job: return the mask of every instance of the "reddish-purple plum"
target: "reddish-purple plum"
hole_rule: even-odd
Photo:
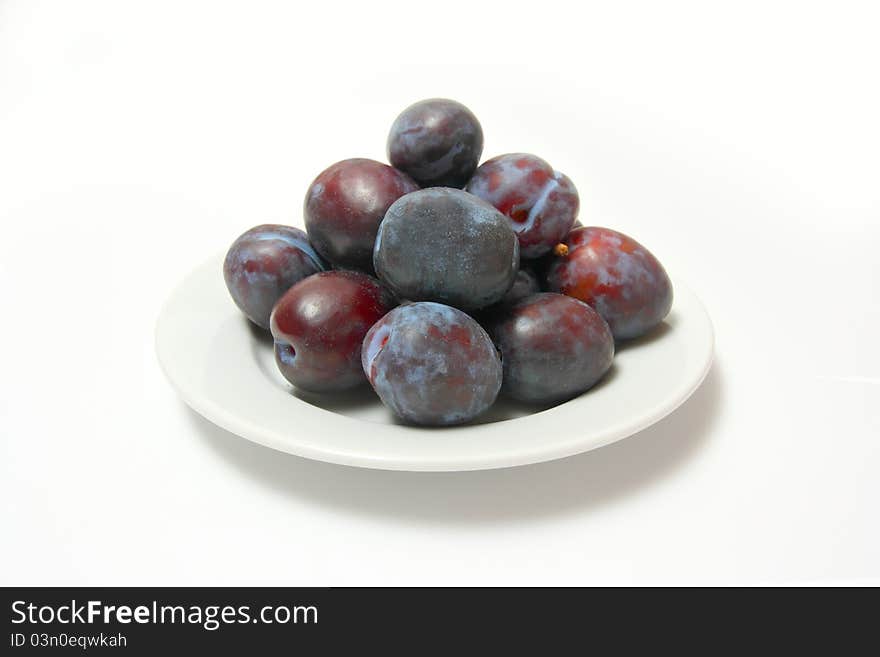
[[[537,258],[547,253],[569,233],[576,218],[579,207],[579,197],[575,186],[567,176],[555,170],[545,161],[533,155],[521,153],[513,153],[492,158],[481,165],[467,184],[466,191],[478,196],[491,204],[507,216],[518,237],[522,258]]]
[[[614,340],[607,324],[598,313],[585,303],[564,295],[551,293],[538,293],[525,298],[499,312],[490,325],[490,332],[501,353],[503,368],[503,392],[516,399],[534,403],[549,403],[569,399],[591,388],[611,368],[614,352]]]
[[[263,328],[268,328],[271,310],[280,297],[293,285],[308,276],[324,270],[325,266],[303,231],[289,226],[267,224],[253,227],[237,238],[228,251],[224,261],[223,272],[228,291],[236,304],[252,322]]]
[[[309,239],[319,253],[337,268],[352,269],[373,273],[372,252],[378,227],[390,205],[405,194],[419,189],[418,185],[407,175],[387,165],[368,159],[357,158],[345,160],[332,165],[317,176],[308,189],[304,204],[304,220]]]
[[[367,331],[394,306],[393,297],[373,278],[362,273],[347,271],[331,271],[313,275],[296,284],[280,299],[272,312],[270,324],[275,343],[276,362],[283,376],[296,387],[313,392],[339,391],[354,387],[365,380],[361,364],[361,346]]]
[[[583,301],[593,307],[608,323],[615,338],[619,340],[635,338],[648,332],[662,321],[671,309],[673,294],[672,284],[662,265],[647,249],[630,237],[608,228],[584,227],[572,231],[558,248],[546,272],[547,289],[562,293]]]
[[[362,352],[363,371],[381,400],[397,415],[408,422],[426,425],[452,425],[469,421],[487,410],[497,397],[502,381],[502,370],[499,356],[489,336],[477,322],[460,310],[434,302],[418,302],[403,305],[391,311],[371,328],[364,340]]]
[[[506,218],[489,204],[464,191],[448,188],[430,188],[407,194],[391,205],[379,229],[374,250],[374,264],[377,275],[398,297],[416,301],[427,300],[436,301],[468,310],[475,310],[499,301],[513,284],[519,264],[519,249],[517,239]]]
[[[483,135],[481,126],[472,112],[463,105],[455,101],[444,99],[429,99],[413,104],[402,112],[393,124],[388,137],[387,147],[389,160],[394,167],[409,174],[414,180],[424,187],[440,186],[462,188],[477,168],[483,147]]]

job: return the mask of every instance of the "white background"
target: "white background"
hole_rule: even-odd
[[[2,437],[0,584],[250,584],[263,585],[877,582],[880,577],[880,264],[880,44],[876,3],[743,2],[715,3],[402,2],[392,3],[44,2],[0,1],[0,286],[0,430]],[[483,473],[417,474],[368,471],[310,462],[252,445],[201,420],[177,399],[159,371],[153,349],[154,320],[165,297],[185,273],[257,222],[301,223],[301,199],[313,175],[339,158],[362,156],[383,159],[385,134],[396,114],[413,100],[449,96],[468,104],[483,122],[487,156],[515,150],[537,152],[573,178],[581,191],[583,221],[623,229],[647,245],[703,299],[717,327],[717,361],[704,386],[678,412],[640,435],[592,453],[543,465]]]

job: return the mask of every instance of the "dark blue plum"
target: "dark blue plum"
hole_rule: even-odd
[[[502,381],[502,368],[498,354],[489,336],[477,322],[460,310],[432,302],[418,302],[401,306],[391,311],[371,328],[364,340],[362,352],[363,371],[380,398],[396,415],[409,422],[426,425],[453,425],[469,421],[487,410],[497,397]]]
[[[303,279],[326,268],[320,257],[310,244],[306,233],[296,228],[282,225],[266,224],[251,228],[234,241],[226,255],[223,270],[225,282],[234,302],[252,322],[263,328],[268,328],[270,314],[276,302],[291,286]]]
[[[390,205],[403,195],[419,189],[418,185],[405,174],[385,164],[368,159],[359,158],[341,161],[329,167],[317,176],[307,191],[304,207],[305,226],[312,244],[321,255],[337,268],[352,269],[373,273],[372,253],[378,227]]]
[[[522,153],[514,153],[495,157],[482,164],[468,183],[466,190],[488,202],[507,216],[518,237],[522,258],[537,258],[547,253],[569,233],[579,211],[579,196],[574,184],[567,176],[555,170],[544,160],[533,155]]]
[[[379,278],[399,297],[416,301],[427,300],[436,301],[468,310],[475,310],[499,301],[512,286],[518,269],[519,251],[517,239],[506,218],[489,204],[463,191],[449,188],[432,188],[405,195],[392,204],[379,228],[374,251],[374,267]]]
[[[365,379],[361,366],[361,348],[364,337],[371,326],[396,305],[393,297],[373,278],[362,273],[349,271],[328,271],[311,276],[298,283],[285,293],[272,311],[270,323],[275,343],[276,362],[283,376],[296,387],[315,392],[325,392],[345,390],[364,383]]]
[[[518,400],[535,403],[551,403],[569,399],[591,388],[611,368],[614,352],[614,340],[607,323],[588,305],[570,297],[553,293],[540,293],[525,298],[499,312],[494,318],[489,328],[502,357],[503,369],[503,389],[506,394]]]
[[[608,228],[584,227],[571,231],[564,242],[555,251],[546,272],[546,285],[548,290],[569,295],[590,305],[607,321],[616,339],[621,340],[635,338],[645,334],[661,322],[671,309],[673,298],[672,284],[664,268],[651,252],[628,236]]]
[[[408,174],[423,187],[440,186],[462,188],[477,168],[483,147],[483,135],[481,126],[472,112],[463,105],[455,101],[444,99],[432,99],[421,101],[410,106],[399,115],[393,124],[389,134],[387,146],[389,160],[394,167]]]

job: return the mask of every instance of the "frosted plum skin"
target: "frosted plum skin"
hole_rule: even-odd
[[[522,153],[513,153],[495,157],[483,163],[476,171],[466,187],[466,191],[476,195],[491,204],[507,216],[519,240],[522,257],[530,259],[539,257],[547,253],[567,235],[576,219],[579,208],[579,196],[574,184],[567,176],[555,170],[544,160],[534,155]]]
[[[363,338],[372,325],[395,306],[394,298],[374,278],[358,272],[342,271],[330,271],[313,275],[294,286],[279,300],[271,315],[270,325],[275,344],[276,362],[283,376],[296,387],[313,392],[324,392],[344,390],[362,384],[365,380],[360,361]]]
[[[379,279],[399,297],[416,301],[431,300],[469,310],[485,307],[500,300],[512,286],[518,269],[519,249],[517,240],[505,217],[489,204],[463,191],[449,188],[432,188],[414,192],[398,199],[389,209],[378,231],[374,252],[374,266]]]
[[[356,158],[335,163],[319,174],[308,189],[304,203],[304,221],[309,238],[317,251],[337,268],[353,269],[373,273],[372,252],[378,227],[390,205],[400,197],[420,188],[409,176],[389,166],[373,160]]]
[[[573,298],[553,293],[538,293],[525,298],[499,312],[492,321],[489,330],[502,355],[503,371],[503,391],[515,399],[535,403],[551,403],[569,399],[586,391],[599,381],[611,366],[614,354],[614,340],[608,325],[591,307]]]
[[[608,323],[616,340],[623,340],[639,337],[658,325],[670,311],[673,299],[672,283],[662,265],[647,249],[630,237],[611,229],[598,227],[584,227],[573,230],[564,242],[568,250],[566,255],[553,257],[546,272],[547,289],[574,297],[592,306]]]
[[[250,229],[237,238],[226,254],[223,269],[224,279],[232,299],[249,320],[266,330],[269,326],[269,319],[272,308],[281,296],[293,285],[308,276],[324,270],[326,266],[310,243],[306,233],[294,227],[271,224],[263,224]]]
[[[497,397],[502,381],[501,361],[489,336],[477,322],[460,310],[434,302],[418,302],[400,306],[389,313],[372,327],[365,337],[362,352],[363,371],[381,400],[400,418],[416,424],[442,426],[458,424],[474,419],[490,407]]]
[[[418,102],[405,109],[393,123],[388,137],[387,148],[389,160],[394,167],[408,174],[423,187],[437,186],[463,188],[477,167],[483,149],[483,132],[478,120],[468,108],[458,102],[446,99],[430,99]]]

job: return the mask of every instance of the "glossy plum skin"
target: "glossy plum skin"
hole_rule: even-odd
[[[567,235],[576,219],[579,208],[579,196],[574,184],[567,176],[554,170],[547,162],[533,155],[521,153],[512,153],[493,158],[483,163],[476,171],[465,189],[488,202],[508,217],[512,226],[518,237],[523,258],[537,258],[547,253]]]
[[[628,236],[608,228],[584,227],[572,231],[565,240],[568,254],[560,256],[554,256],[546,272],[547,289],[574,297],[591,305],[608,323],[616,340],[635,338],[645,334],[661,322],[671,309],[673,294],[671,281],[659,261],[643,246]]]
[[[388,159],[394,167],[408,174],[423,187],[437,186],[462,188],[476,169],[483,149],[483,131],[478,121],[470,110],[458,102],[445,99],[430,99],[418,102],[405,109],[393,123],[387,141]]]
[[[342,271],[330,271],[313,275],[294,286],[280,299],[272,312],[270,326],[275,342],[276,362],[283,376],[296,387],[313,392],[327,392],[349,389],[366,381],[361,366],[361,346],[368,329],[394,307],[394,299],[374,278],[358,272]]]
[[[519,249],[517,240],[505,217],[490,205],[463,191],[449,188],[432,188],[414,192],[398,199],[389,209],[379,229],[374,250],[374,267],[378,276],[398,297],[416,301],[427,300],[436,301],[468,310],[474,310],[499,301],[513,284],[519,264]]]
[[[362,352],[363,371],[381,400],[400,418],[415,424],[442,426],[459,424],[473,419],[490,407],[497,397],[502,381],[501,361],[489,336],[477,322],[460,310],[434,302],[419,302],[400,306],[389,313],[372,327],[365,337]]]
[[[390,205],[400,197],[420,188],[409,176],[387,165],[369,159],[357,158],[335,163],[318,175],[308,189],[304,203],[304,220],[309,239],[318,253],[337,268],[352,269],[372,273],[372,252],[378,227]]]
[[[490,332],[502,355],[503,371],[503,392],[516,399],[532,403],[550,403],[566,400],[585,392],[601,379],[611,366],[614,354],[614,341],[607,323],[588,305],[570,297],[552,293],[539,293],[525,298],[498,314],[490,326]]]
[[[308,276],[324,270],[326,266],[309,242],[307,234],[296,228],[280,225],[267,224],[254,227],[244,233],[232,244],[225,257],[223,271],[228,291],[236,304],[252,322],[263,328],[268,328],[271,310],[280,297],[293,285]]]

